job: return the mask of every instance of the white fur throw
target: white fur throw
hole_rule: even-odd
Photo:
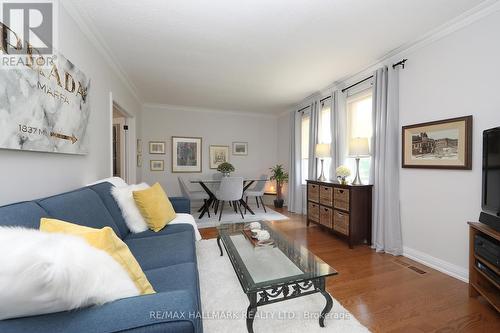
[[[145,183],[141,183],[136,185],[116,186],[112,188],[111,193],[121,210],[124,219],[129,229],[133,233],[137,233],[142,232],[148,230],[148,226],[136,205],[133,196],[133,191],[143,190],[149,188],[149,185]]]
[[[138,295],[139,291],[124,269],[107,253],[93,247],[80,237],[56,233],[46,233],[38,230],[13,227],[0,227],[0,320],[19,317],[64,311],[94,305],[98,305],[118,299]]]

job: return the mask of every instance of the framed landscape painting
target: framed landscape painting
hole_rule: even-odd
[[[229,148],[229,146],[211,145],[209,149],[210,169],[217,169],[217,168],[221,163],[228,162]]]
[[[172,173],[196,173],[202,171],[202,137],[180,137],[172,136]]]
[[[149,153],[152,154],[165,154],[166,149],[165,148],[165,142],[161,141],[150,141],[149,144]]]
[[[164,171],[164,161],[162,160],[150,160],[150,170],[153,171]]]
[[[407,126],[402,127],[402,168],[458,169],[472,170],[472,116],[463,117],[443,120]]]
[[[233,142],[232,153],[234,155],[248,155],[248,143],[246,142]]]

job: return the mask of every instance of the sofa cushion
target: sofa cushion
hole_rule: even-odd
[[[103,182],[95,185],[89,186],[89,188],[96,192],[99,196],[108,210],[112,217],[115,223],[119,229],[123,239],[130,232],[126,224],[121,211],[118,205],[112,195],[110,190],[115,186],[108,182]]]
[[[49,215],[44,209],[34,202],[22,202],[0,207],[0,225],[3,226],[22,226],[20,227],[39,229],[40,219]]]
[[[147,270],[189,262],[196,263],[196,255],[194,237],[192,227],[191,230],[168,235],[141,238],[125,239],[125,242],[141,266],[143,270]]]
[[[154,269],[145,272],[145,273],[149,280],[157,291],[163,293],[178,290],[185,290],[191,292],[193,297],[197,302],[197,308],[201,310],[201,302],[199,286],[198,270],[196,263],[184,263],[180,264]]]
[[[193,292],[193,296],[197,296],[196,292],[198,289],[198,272],[196,263],[189,262],[187,263],[178,264],[149,270],[145,271],[146,276],[157,292],[165,292],[185,289]]]
[[[108,226],[112,228],[119,237],[121,234],[111,215],[96,192],[88,188],[83,188],[74,191],[38,200],[37,202],[51,217],[77,224],[99,229]]]
[[[124,331],[133,332],[189,333],[202,332],[201,320],[188,314],[195,314],[199,311],[198,300],[193,295],[191,291],[183,290],[166,292],[123,299],[100,306],[96,306],[75,311],[0,321],[0,332],[7,333],[33,332],[34,328],[38,333],[84,332],[89,333],[107,333]],[[173,314],[179,314],[175,318]]]
[[[135,233],[131,233],[127,235],[127,239],[143,238],[148,237],[174,234],[180,232],[189,231],[193,229],[193,227],[189,224],[170,224],[158,232],[155,232],[151,230],[143,231],[145,232]]]

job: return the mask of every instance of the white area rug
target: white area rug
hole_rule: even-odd
[[[248,212],[244,215],[244,219],[242,219],[240,214],[234,212],[234,209],[226,204],[222,217],[221,222],[218,221],[219,215],[215,216],[212,208],[210,212],[211,215],[210,219],[206,213],[201,220],[198,218],[200,213],[196,211],[200,208],[193,207],[191,213],[195,219],[199,229],[203,228],[214,227],[218,226],[222,223],[233,223],[248,222],[264,220],[274,220],[272,221],[288,220],[288,217],[277,212],[267,207],[266,206],[267,212],[266,214],[262,208],[257,208],[251,207],[255,214],[254,216]]]
[[[242,333],[247,332],[245,316],[249,301],[241,287],[226,253],[221,258],[216,239],[197,241],[198,270],[199,268],[204,333]],[[344,308],[334,298],[332,311],[327,315],[324,328],[320,328],[318,320],[321,311],[324,307],[326,302],[323,296],[319,293],[259,307],[253,323],[254,333],[273,333],[277,332],[296,333],[352,332],[369,333],[368,329],[362,325]]]

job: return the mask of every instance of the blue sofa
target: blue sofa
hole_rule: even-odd
[[[51,217],[82,225],[97,228],[108,226],[112,227],[116,233],[128,246],[138,261],[157,294],[127,298],[103,305],[72,311],[0,321],[0,333],[43,332],[51,333],[64,332],[104,332],[160,332],[187,333],[202,332],[200,293],[195,246],[194,228],[188,224],[177,224],[166,227],[158,233],[150,231],[134,234],[130,233],[121,214],[120,210],[110,192],[113,185],[106,182],[58,195],[33,201],[22,202],[0,207],[0,226],[20,226],[30,228],[39,228],[40,217]],[[190,213],[190,201],[184,198],[170,198],[177,213]]]

